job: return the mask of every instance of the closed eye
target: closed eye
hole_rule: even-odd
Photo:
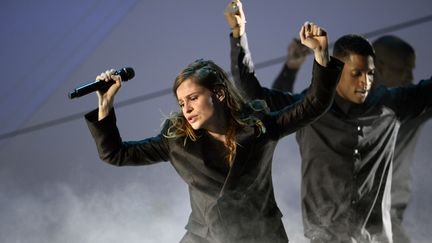
[[[358,71],[354,71],[350,74],[354,77],[356,77],[361,76],[361,72]]]

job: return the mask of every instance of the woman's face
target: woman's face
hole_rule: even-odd
[[[204,87],[198,84],[190,79],[187,79],[180,84],[176,91],[177,99],[183,114],[186,119],[193,129],[202,129],[211,130],[221,125],[222,120],[221,115],[222,113],[219,104],[214,104],[219,102],[211,91]]]

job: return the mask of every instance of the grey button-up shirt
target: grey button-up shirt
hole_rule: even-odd
[[[432,83],[430,78],[410,87],[388,89],[383,87],[378,88],[371,92],[365,102],[360,105],[353,104],[337,96],[330,110],[315,122],[297,131],[296,138],[299,145],[302,161],[302,187],[301,194],[304,229],[306,237],[327,242],[392,242],[390,215],[390,204],[391,174],[395,143],[401,122],[414,118],[432,106]],[[302,94],[285,93],[261,87],[255,75],[246,35],[238,39],[231,38],[232,73],[236,82],[249,98],[265,99],[272,110],[276,110],[295,103]]]

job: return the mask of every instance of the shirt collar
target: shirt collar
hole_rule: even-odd
[[[367,100],[362,104],[357,104],[347,100],[343,98],[336,93],[334,101],[336,105],[344,114],[349,115],[355,115],[363,112],[364,105],[363,104],[366,103]]]

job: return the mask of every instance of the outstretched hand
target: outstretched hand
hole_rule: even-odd
[[[299,34],[300,36],[301,43],[306,46],[313,50],[315,56],[315,60],[322,66],[326,66],[329,60],[328,49],[328,39],[326,31],[319,26],[315,24],[310,22],[306,22],[302,27]]]
[[[229,25],[232,30],[232,33],[234,38],[238,38],[242,36],[244,34],[245,30],[246,19],[245,16],[242,6],[242,4],[240,0],[232,0],[234,1],[230,2],[224,11],[224,15],[226,18]]]

